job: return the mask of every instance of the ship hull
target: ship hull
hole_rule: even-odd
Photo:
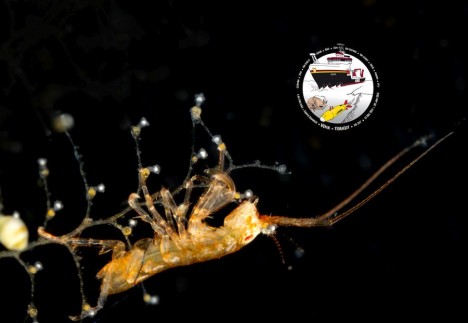
[[[313,77],[319,88],[331,87],[336,86],[336,87],[343,86],[351,85],[361,83],[365,81],[365,77],[351,77],[346,70],[325,70],[315,71],[311,70],[312,77]]]

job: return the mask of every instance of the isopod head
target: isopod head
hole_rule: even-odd
[[[225,218],[224,223],[224,229],[228,231],[229,234],[235,238],[239,249],[254,240],[257,235],[263,231],[265,224],[259,219],[259,215],[256,206],[256,202],[244,201]]]
[[[23,221],[18,216],[14,215],[0,215],[0,243],[4,245],[8,250],[14,250],[19,251],[24,250],[27,246],[29,237],[29,233],[27,227]]]

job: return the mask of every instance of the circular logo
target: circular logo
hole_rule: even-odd
[[[303,111],[314,123],[327,130],[343,131],[356,127],[368,118],[376,106],[379,96],[378,90],[380,86],[377,74],[373,66],[366,57],[354,50],[346,47],[342,43],[338,45],[310,54],[310,58],[304,63],[296,84],[298,101]]]

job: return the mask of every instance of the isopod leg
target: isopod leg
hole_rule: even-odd
[[[139,169],[140,186],[145,198],[145,204],[150,213],[150,214],[143,209],[138,201],[140,197],[138,194],[134,193],[131,194],[128,201],[129,205],[139,214],[142,219],[150,224],[155,232],[157,236],[162,237],[167,235],[173,240],[176,245],[180,246],[180,239],[177,233],[173,227],[164,219],[156,209],[154,205],[154,201],[148,190],[146,183],[146,179],[150,173],[147,168]]]
[[[141,207],[139,202],[138,201],[140,197],[137,193],[132,193],[129,198],[128,201],[129,205],[139,214],[141,219],[146,222],[150,224],[155,233],[161,236],[165,234],[165,230],[154,219]]]
[[[67,240],[67,244],[74,248],[79,247],[101,247],[100,254],[108,253],[106,252],[112,251],[112,255],[113,259],[118,253],[125,251],[125,245],[122,241],[116,240],[102,240],[82,238],[73,238]]]
[[[86,238],[71,238],[67,235],[60,236],[56,236],[46,231],[45,231],[43,227],[38,227],[38,234],[42,237],[48,240],[53,241],[60,244],[68,245],[73,248],[80,247],[101,247],[100,254],[102,254],[111,251],[113,252],[113,257],[118,253],[125,250],[125,245],[122,241],[116,240],[101,240]]]

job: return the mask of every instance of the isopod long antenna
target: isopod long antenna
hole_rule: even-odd
[[[269,224],[281,226],[311,227],[326,226],[331,226],[343,219],[357,210],[381,192],[392,183],[400,176],[437,146],[454,133],[455,132],[450,132],[433,144],[394,175],[381,186],[358,203],[342,213],[337,213],[351,202],[381,175],[385,171],[394,164],[401,158],[413,149],[421,145],[425,145],[428,138],[427,136],[416,141],[410,146],[404,149],[379,168],[372,176],[350,195],[336,206],[324,214],[317,217],[307,218],[292,218],[280,216],[261,216],[262,220]]]

